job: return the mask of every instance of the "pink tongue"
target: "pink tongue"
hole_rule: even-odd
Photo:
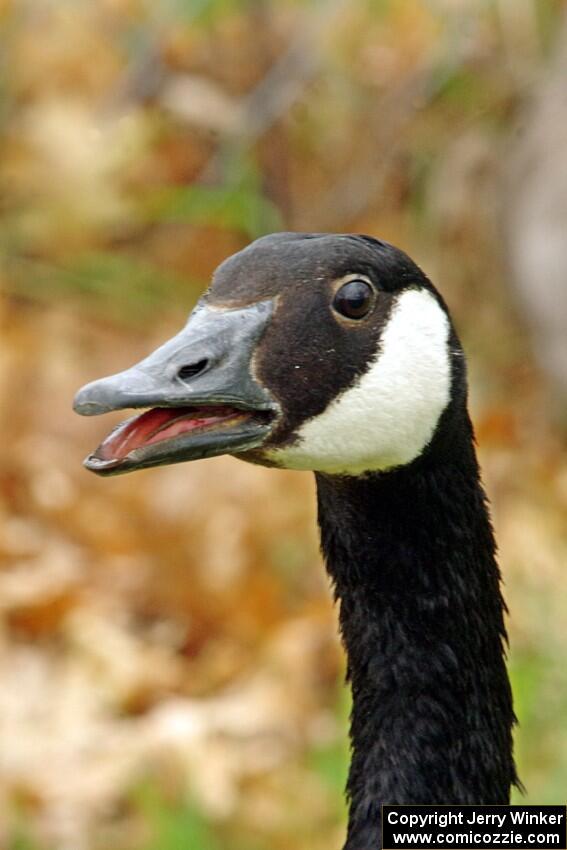
[[[219,408],[154,408],[120,426],[102,444],[97,453],[102,460],[121,459],[137,448],[175,437],[182,433],[218,423],[245,414],[237,409],[227,407]]]

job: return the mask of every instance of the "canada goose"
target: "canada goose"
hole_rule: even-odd
[[[340,606],[340,628],[347,655],[353,702],[351,722],[352,759],[347,788],[350,805],[346,850],[376,850],[380,840],[380,804],[506,804],[516,776],[512,753],[513,707],[504,658],[506,636],[494,537],[479,476],[468,406],[464,355],[443,300],[421,270],[402,251],[368,236],[283,233],[261,238],[223,263],[181,332],[132,369],[87,385],[76,396],[75,409],[86,416],[124,408],[154,407],[117,427],[85,462],[88,469],[106,475],[226,453],[263,465],[315,471],[322,549]]]

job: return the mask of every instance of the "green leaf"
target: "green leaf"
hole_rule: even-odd
[[[154,837],[142,850],[221,850],[221,846],[208,823],[194,803],[190,802],[179,804],[168,803],[152,785],[144,785],[135,793],[135,801],[149,822]]]
[[[150,216],[154,221],[167,222],[186,222],[198,225],[209,225],[241,231],[251,238],[256,238],[266,233],[281,229],[281,216],[275,205],[269,200],[246,185],[231,187],[210,187],[195,185],[197,186],[177,187],[161,191],[150,200]]]
[[[102,316],[133,324],[143,322],[161,310],[177,305],[186,309],[192,306],[204,288],[203,282],[179,279],[158,269],[151,264],[130,256],[101,251],[85,253],[71,259],[63,266],[32,260],[13,258],[7,262],[7,272],[3,287],[9,292],[42,302],[52,303],[63,299],[75,298]]]
[[[338,739],[325,746],[313,749],[309,755],[309,766],[320,778],[325,785],[329,788],[333,795],[335,811],[338,819],[342,821],[346,818],[346,809],[345,790],[350,760],[350,751],[347,734],[348,719],[351,708],[351,697],[348,688],[344,686],[339,690],[335,711],[340,730]]]

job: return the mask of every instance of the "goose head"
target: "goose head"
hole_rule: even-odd
[[[352,476],[406,466],[427,451],[454,409],[464,405],[464,360],[443,301],[425,275],[406,254],[390,245],[367,236],[283,233],[261,238],[221,264],[182,331],[135,366],[84,386],[77,394],[74,407],[79,414],[92,415],[120,409],[145,409],[117,427],[85,461],[86,467],[102,476],[227,453],[264,465]]]

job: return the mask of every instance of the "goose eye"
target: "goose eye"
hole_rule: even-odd
[[[369,283],[361,279],[353,279],[343,285],[337,292],[334,297],[333,306],[338,313],[350,319],[360,319],[367,315],[372,305],[373,299],[373,289]]]

